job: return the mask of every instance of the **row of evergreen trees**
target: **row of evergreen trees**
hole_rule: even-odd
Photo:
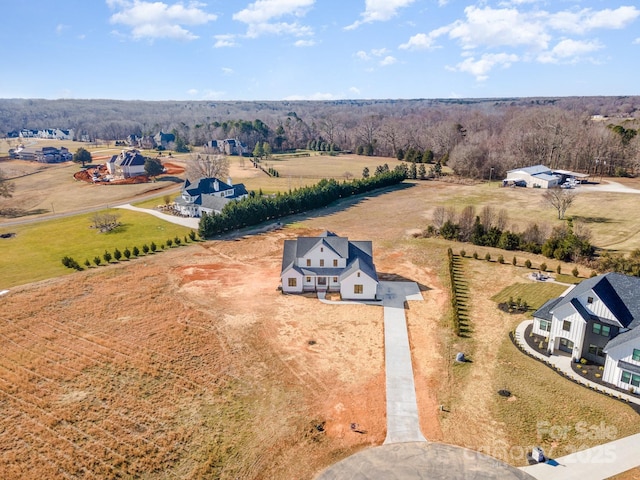
[[[220,214],[203,215],[200,221],[199,234],[201,238],[208,238],[227,231],[258,224],[262,222],[326,206],[339,199],[359,194],[400,183],[404,180],[406,173],[406,168],[397,168],[367,178],[351,180],[340,183],[333,179],[323,179],[315,185],[298,189],[271,197],[261,196],[251,196],[242,200],[230,202],[224,207]]]

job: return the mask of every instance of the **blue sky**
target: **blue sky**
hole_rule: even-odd
[[[640,11],[637,0],[214,0],[198,2],[166,0],[33,0],[4,2],[0,38],[4,47],[3,68],[0,77],[0,98],[95,98],[157,100],[319,100],[376,98],[424,98],[615,95],[639,95]]]

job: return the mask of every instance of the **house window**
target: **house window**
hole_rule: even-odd
[[[335,259],[333,261],[333,267],[338,267],[338,261],[339,260]]]
[[[311,282],[311,277],[309,276],[306,277],[306,282],[309,283]]]
[[[588,297],[587,299],[587,303],[590,304],[592,304],[594,299],[592,298],[594,297]]]
[[[566,331],[570,331],[571,329],[571,322],[567,320],[563,321],[563,330]]]
[[[363,292],[363,285],[359,284],[355,284],[354,287],[354,294],[362,294]]]
[[[592,333],[604,336],[609,337],[610,331],[610,326],[597,323],[594,323],[592,329]]]
[[[321,247],[320,250],[320,252],[323,252],[323,247]]]
[[[632,359],[635,361],[640,361],[640,349],[635,349],[633,350]]]
[[[296,287],[297,285],[297,279],[295,278],[289,278],[288,281],[288,286],[291,287]]]
[[[320,267],[324,267],[324,259],[320,259]]]
[[[311,265],[311,259],[307,259],[306,262],[306,266],[310,267]]]
[[[539,326],[540,330],[545,331],[550,331],[551,324],[552,323],[546,320],[540,320],[539,322]]]
[[[595,355],[599,357],[603,357],[604,358],[605,354],[604,356],[603,348],[592,344],[590,344],[588,350],[590,354]]]
[[[622,371],[621,380],[622,384],[623,383],[629,384],[633,386],[638,387],[640,386],[640,375],[632,374],[631,373],[626,371]]]
[[[333,282],[336,283],[338,282],[338,277],[333,277]]]
[[[360,277],[360,272],[357,272],[357,277]]]

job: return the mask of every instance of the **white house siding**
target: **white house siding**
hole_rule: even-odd
[[[333,249],[325,245],[319,245],[306,253],[304,257],[296,259],[299,267],[309,267],[316,268],[321,267],[320,260],[324,260],[323,268],[346,268],[346,258],[340,258]],[[333,262],[334,259],[338,261],[336,267],[334,267]],[[310,265],[307,264],[307,260],[310,260]]]
[[[613,314],[591,289],[588,293],[581,295],[577,298],[580,303],[590,312],[599,317],[602,318],[608,319],[613,321],[617,321],[616,317]],[[589,296],[593,299],[592,303],[588,303]]]
[[[347,277],[342,279],[340,287],[340,291],[342,299],[375,299],[377,291],[377,281],[360,271],[356,271]],[[363,285],[363,289],[361,294],[354,293],[354,289],[355,285]]]
[[[553,312],[554,314],[550,332],[549,349],[552,353],[559,349],[560,343],[560,339],[564,338],[574,343],[572,358],[576,359],[580,358],[586,323],[578,313],[569,305],[565,305]],[[563,330],[564,321],[571,321],[571,327],[569,331]]]
[[[603,380],[620,388],[627,389],[632,385],[621,382],[622,369],[618,367],[618,361],[621,360],[640,367],[640,362],[634,361],[632,357],[634,348],[640,349],[640,342],[631,342],[631,341],[607,350],[607,354],[603,376]],[[639,389],[634,386],[635,391]]]
[[[535,334],[548,338],[550,333],[550,331],[541,329],[540,327],[540,323],[541,319],[535,318],[534,319],[532,332]],[[550,319],[548,322],[551,323]]]
[[[301,293],[303,290],[303,281],[304,277],[299,272],[292,268],[283,273],[281,278],[282,282],[282,286],[283,292],[288,293]],[[296,287],[289,287],[289,281],[290,277],[296,279]]]

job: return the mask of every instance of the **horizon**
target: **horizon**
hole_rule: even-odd
[[[244,0],[235,6],[221,0],[193,1],[102,0],[93,4],[69,5],[33,0],[27,15],[19,4],[4,5],[5,18],[21,18],[25,21],[7,22],[0,35],[5,45],[19,45],[6,51],[6,61],[13,69],[0,79],[0,99],[66,99],[141,101],[298,101],[531,98],[630,96],[638,93],[634,79],[639,68],[630,60],[640,53],[639,7],[628,1],[576,0],[464,0],[364,0],[338,3],[327,0]]]

